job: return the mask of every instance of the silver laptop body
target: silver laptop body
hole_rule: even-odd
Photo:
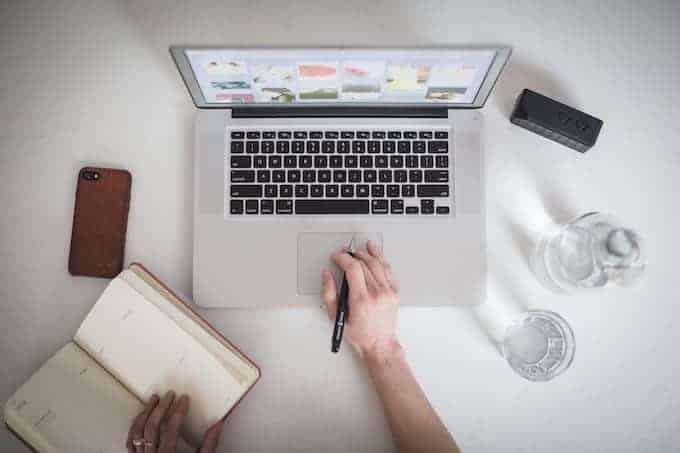
[[[486,275],[483,145],[483,119],[480,110],[510,54],[509,48],[495,47],[422,50],[332,49],[222,49],[174,47],[170,50],[197,107],[194,156],[194,233],[193,290],[195,303],[204,307],[253,307],[319,304],[320,277],[323,266],[335,271],[328,255],[355,236],[355,243],[371,239],[379,243],[400,286],[401,304],[423,306],[479,303],[484,299]],[[367,212],[347,213],[339,195],[327,199],[323,190],[316,201],[307,192],[298,202],[297,192],[290,197],[291,213],[274,201],[272,213],[253,200],[240,202],[239,181],[230,181],[242,173],[231,158],[263,152],[263,135],[267,130],[269,134],[316,133],[357,137],[360,132],[370,138],[395,133],[412,148],[419,137],[435,135],[448,143],[447,188],[427,211],[417,183],[417,196],[394,205],[386,195],[388,211],[379,210],[372,192],[355,204]],[[400,95],[389,99],[388,89],[409,87],[410,65],[388,66],[383,94],[336,102],[303,102],[304,76],[324,78],[331,70],[318,62],[339,61],[336,67],[346,75],[368,77],[375,67],[368,64],[365,72],[343,62],[398,58],[400,62],[412,56],[466,55],[481,49],[493,55],[473,96],[460,105],[436,97],[447,91],[430,85],[422,91],[437,102],[414,103]],[[266,61],[268,70],[289,80],[290,75],[279,67],[297,67],[298,84],[290,89],[297,98],[288,105],[259,102],[257,87],[260,75],[250,75],[246,82],[239,72],[263,70]],[[220,78],[213,86],[218,94],[233,89],[216,103],[216,95],[204,87],[206,74],[198,74],[191,57],[193,51],[203,54],[208,76]],[[438,69],[461,83],[471,79],[472,70],[460,70],[461,64]],[[244,149],[231,143],[248,141],[247,137],[257,137],[258,147]],[[428,73],[432,84],[441,79],[435,62]],[[340,213],[310,212],[330,206],[331,211],[340,206]],[[313,80],[313,90],[332,83]],[[348,83],[335,82],[341,92]],[[403,86],[392,83],[402,75]],[[300,60],[316,62],[303,67]],[[407,134],[416,134],[412,140],[405,140]],[[240,69],[238,60],[249,62]],[[288,89],[273,90],[277,96]],[[455,97],[466,91],[458,88]],[[246,214],[249,205],[256,210]],[[418,68],[417,84],[422,77]],[[270,155],[277,156],[278,146]],[[272,89],[262,96],[272,96]]]

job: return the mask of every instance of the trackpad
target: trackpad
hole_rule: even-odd
[[[382,234],[378,232],[364,232],[358,233],[344,232],[336,233],[299,233],[298,238],[298,279],[297,290],[298,294],[319,294],[321,287],[321,269],[326,268],[333,272],[338,283],[341,272],[331,260],[331,254],[344,247],[348,246],[354,235],[354,249],[365,249],[366,242],[370,240],[378,246],[379,250],[383,250]]]

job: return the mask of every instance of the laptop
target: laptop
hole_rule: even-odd
[[[271,307],[291,305],[319,306],[321,271],[324,267],[339,273],[330,261],[330,254],[353,240],[356,247],[371,239],[382,249],[399,284],[401,304],[419,306],[476,304],[484,300],[486,275],[482,108],[510,54],[509,47],[478,47],[407,49],[314,48],[291,49],[178,47],[169,49],[196,107],[194,155],[194,213],[193,290],[195,303],[203,307]]]

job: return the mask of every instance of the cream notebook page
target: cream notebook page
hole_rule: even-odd
[[[187,332],[177,321],[177,316],[170,316],[166,313],[178,310],[131,271],[124,271],[120,276],[112,281],[81,325],[74,340],[140,399],[147,402],[153,393],[162,394],[171,389],[179,394],[186,393],[192,399],[187,421],[188,435],[191,442],[198,442],[206,430],[229,411],[251,384],[240,373],[236,364],[217,354],[214,347],[204,345],[200,334]],[[151,301],[127,282],[130,281],[150,298],[156,300]]]

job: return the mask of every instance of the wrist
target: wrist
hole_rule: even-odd
[[[394,361],[400,359],[404,356],[404,350],[400,342],[395,338],[374,343],[360,350],[360,354],[366,364],[371,367],[375,366],[380,367],[388,365]]]

